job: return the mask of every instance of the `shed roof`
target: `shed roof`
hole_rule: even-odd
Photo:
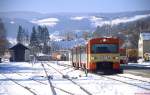
[[[19,48],[24,49],[24,50],[28,49],[30,48],[28,48],[22,44],[21,43],[17,43],[16,45],[8,49],[13,50],[15,50]]]

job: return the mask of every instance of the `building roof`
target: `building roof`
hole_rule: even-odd
[[[144,41],[145,40],[150,40],[150,32],[144,32],[142,33],[141,34],[141,35]]]
[[[28,48],[22,44],[21,43],[17,43],[16,45],[8,49],[13,50],[20,49],[20,48],[25,50],[28,49],[30,48]]]

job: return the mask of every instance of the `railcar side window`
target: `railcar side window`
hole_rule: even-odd
[[[118,51],[118,45],[112,44],[96,44],[92,46],[92,53],[117,53]]]

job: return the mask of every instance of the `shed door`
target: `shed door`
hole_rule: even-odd
[[[18,50],[16,51],[15,52],[15,61],[19,61],[18,62],[26,60],[25,59],[25,51],[23,50]]]

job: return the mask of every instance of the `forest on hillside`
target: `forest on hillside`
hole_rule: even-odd
[[[96,29],[93,33],[93,37],[97,37],[110,36],[118,37],[123,41],[123,45],[120,47],[127,48],[138,48],[138,44],[139,36],[140,32],[150,32],[150,17],[144,19],[142,19],[132,22],[125,23],[121,23],[117,25],[109,26],[111,25],[105,25],[101,27],[99,26],[98,25]]]

